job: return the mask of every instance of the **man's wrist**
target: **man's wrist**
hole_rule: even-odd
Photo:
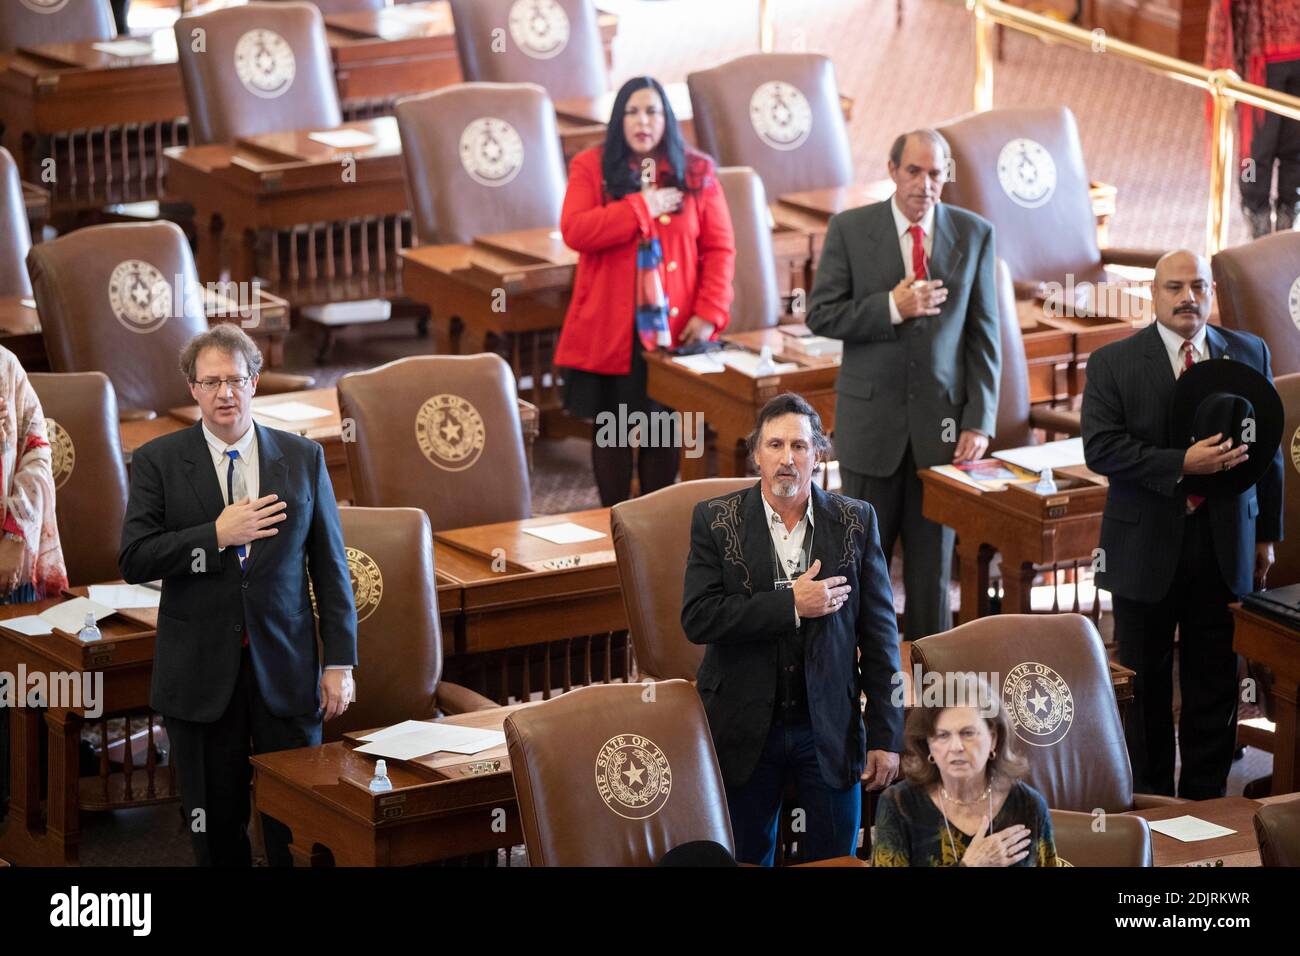
[[[902,325],[903,319],[897,305],[894,292],[890,291],[887,296],[889,304],[890,322],[894,325]]]

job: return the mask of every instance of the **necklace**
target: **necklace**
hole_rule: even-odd
[[[940,789],[941,799],[941,812],[949,841],[949,843],[955,856],[957,852],[957,847],[948,818],[946,811],[946,802],[950,799],[945,790],[941,785]],[[989,829],[992,830],[993,822],[993,804],[990,784],[986,788],[983,794],[975,800],[967,802],[952,800],[959,805],[971,805],[987,797],[988,801],[988,807]]]

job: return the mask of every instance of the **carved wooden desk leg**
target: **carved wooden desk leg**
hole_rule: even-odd
[[[995,552],[989,545],[972,542],[966,545],[959,539],[955,546],[960,568],[960,578],[961,602],[958,615],[958,623],[965,623],[980,617],[987,616],[989,612],[988,590],[989,586],[989,566]]]
[[[23,827],[30,832],[39,830],[42,824],[41,813],[39,766],[39,736],[43,728],[40,711],[26,707],[12,709],[10,726],[11,742],[11,792],[8,813],[10,825]]]
[[[1300,728],[1298,716],[1298,702],[1300,698],[1296,681],[1276,675],[1273,690],[1276,725],[1274,739],[1274,758],[1272,778],[1272,795],[1294,792],[1300,784],[1296,772],[1300,767],[1300,737],[1297,733]]]
[[[53,863],[69,865],[77,864],[80,829],[80,737],[81,719],[73,714],[57,712],[47,712],[45,717],[49,736],[49,753],[47,809],[47,833]]]
[[[1027,614],[1031,612],[1031,588],[1036,569],[1033,563],[1011,554],[1003,553],[1002,558],[1003,596],[1002,613]]]

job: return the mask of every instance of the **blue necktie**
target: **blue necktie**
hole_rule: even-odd
[[[226,478],[228,504],[233,504],[236,500],[234,492],[235,462],[240,456],[238,451],[234,449],[228,449],[225,454],[230,458]],[[241,544],[236,546],[236,551],[242,571],[245,565],[247,552],[245,545]]]

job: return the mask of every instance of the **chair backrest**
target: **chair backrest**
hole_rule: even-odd
[[[555,699],[513,712],[504,722],[516,796],[531,866],[618,866],[651,865],[672,848],[691,841],[710,840],[734,851],[725,793],[704,709],[694,688],[682,680],[647,685],[598,685],[574,690]]]
[[[1032,431],[1029,420],[1030,410],[1028,371],[1024,343],[1016,305],[1014,284],[1010,270],[1005,260],[998,258],[995,265],[1002,356],[995,437],[990,443],[989,452],[1021,447],[1031,443]]]
[[[1254,827],[1259,846],[1262,865],[1268,867],[1300,867],[1300,801],[1293,800],[1274,804],[1264,805],[1257,811],[1253,819]]]
[[[761,178],[770,202],[788,193],[850,185],[853,178],[852,158],[833,67],[829,58],[817,54],[775,53],[744,56],[713,68],[687,75],[693,113],[697,145],[724,166],[751,166]]]
[[[383,9],[389,5],[388,0],[307,0],[317,7],[323,16],[339,13],[346,13],[362,11],[375,11]],[[288,2],[288,0],[270,0],[270,2]]]
[[[612,506],[610,520],[622,593],[638,668],[644,674],[661,680],[679,678],[693,681],[705,649],[688,641],[680,623],[692,514],[696,504],[754,484],[754,478],[722,478],[682,482]]]
[[[1151,867],[1153,863],[1150,830],[1147,821],[1141,817],[1116,814],[1106,814],[1103,827],[1099,827],[1097,815],[1075,811],[1051,810],[1057,856],[1061,864],[1076,867]]]
[[[345,444],[356,504],[364,506],[421,508],[428,514],[434,532],[531,517],[531,495],[513,374],[508,364],[494,353],[469,356],[422,356],[403,358],[367,371],[348,374],[338,382],[341,416],[355,423],[356,438]]]
[[[476,236],[516,230],[558,226],[566,182],[553,107],[545,90],[533,84],[467,83],[400,100],[395,109],[401,137],[409,191],[418,236],[423,244],[470,243]]]
[[[48,44],[111,40],[118,35],[109,0],[5,0],[3,16],[0,16],[0,52]]]
[[[1300,232],[1287,231],[1276,233],[1243,245],[1225,249],[1213,256],[1211,262],[1222,326],[1252,333],[1264,339],[1269,346],[1272,372],[1276,375],[1300,372],[1300,289]]]
[[[25,264],[26,255],[31,246],[31,237],[19,169],[11,153],[0,146],[0,297],[26,297],[31,295],[31,287]]]
[[[1274,377],[1274,383],[1283,403],[1284,412],[1283,451],[1285,476],[1283,482],[1284,504],[1283,527],[1292,533],[1285,534],[1282,540],[1275,545],[1275,565],[1269,570],[1268,585],[1273,587],[1300,582],[1300,533],[1294,533],[1291,529],[1300,529],[1300,371]]]
[[[442,639],[436,590],[433,539],[427,514],[417,508],[340,507],[340,519],[357,612],[358,665],[354,673],[357,688],[355,701],[342,716],[323,725],[328,739],[337,739],[347,732],[396,724],[407,719],[426,719],[436,716],[436,692],[442,669]]]
[[[717,170],[718,179],[729,207],[735,239],[736,265],[733,286],[735,295],[730,312],[729,332],[741,332],[765,328],[775,325],[783,311],[772,244],[771,217],[762,180],[751,167],[724,167]]]
[[[1089,813],[1098,808],[1110,813],[1132,809],[1132,774],[1103,644],[1091,620],[1076,614],[1030,615],[1003,614],[978,619],[912,643],[912,657],[927,673],[977,672],[987,674],[993,691],[1000,694],[1017,739],[1012,744],[1029,761],[1028,783],[1044,795],[1049,807]]]
[[[119,579],[118,554],[128,493],[128,480],[121,447],[116,398],[110,380],[102,372],[33,373],[28,376],[46,418],[50,441],[57,517],[69,583],[76,586]]]
[[[1066,274],[1073,274],[1075,283],[1104,279],[1089,184],[1074,116],[1067,107],[1046,108],[993,110],[959,119],[940,128],[952,148],[953,174],[944,189],[943,201],[971,210],[991,221],[996,229],[997,254],[1006,260],[1016,281],[1065,281]]]
[[[158,222],[87,226],[31,248],[27,262],[51,368],[55,372],[102,371],[112,380],[120,408],[160,410],[194,402],[177,364],[180,351],[193,336],[207,329],[193,257],[184,233],[172,222]]]
[[[608,79],[596,8],[590,0],[450,0],[458,54],[463,77],[470,82],[537,83],[555,99],[601,96],[607,91]]]
[[[269,132],[336,128],[342,121],[331,57],[321,12],[309,2],[254,2],[177,19],[175,26],[179,62],[189,111],[191,143],[198,144],[218,143]]]

